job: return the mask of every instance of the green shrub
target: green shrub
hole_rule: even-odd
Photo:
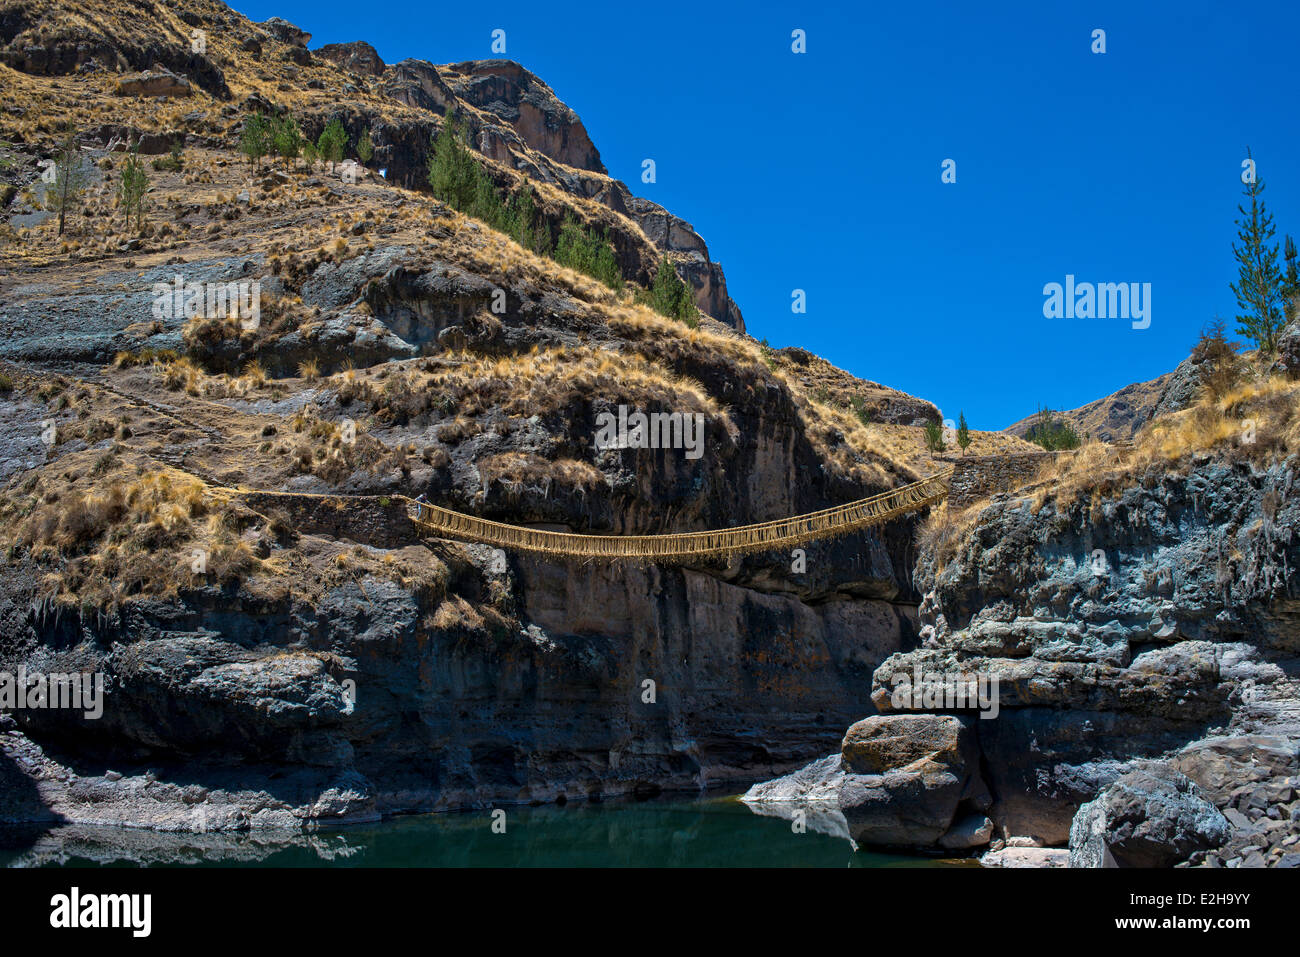
[[[851,407],[855,415],[863,425],[868,425],[872,424],[872,418],[873,410],[861,396],[853,396],[850,400]]]
[[[650,290],[650,305],[660,314],[683,321],[693,327],[698,326],[698,312],[690,284],[682,280],[670,260],[665,255],[660,263]]]
[[[183,146],[181,140],[175,140],[172,145],[168,156],[155,158],[151,164],[154,170],[178,172],[183,169]]]
[[[1064,420],[1056,417],[1052,409],[1040,408],[1035,421],[1026,434],[1026,439],[1049,451],[1065,450],[1078,448],[1081,443],[1078,433]]]
[[[561,264],[595,278],[616,291],[622,288],[623,280],[615,258],[613,249],[609,242],[571,217],[566,217],[555,245],[554,259]]]
[[[927,448],[932,454],[943,451],[947,448],[943,435],[943,430],[939,423],[932,422],[927,422],[925,429],[925,440]]]

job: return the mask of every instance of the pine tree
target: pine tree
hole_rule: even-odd
[[[535,225],[537,218],[537,205],[531,188],[526,182],[520,190],[512,195],[506,204],[501,217],[500,229],[511,237],[522,246],[537,251]]]
[[[338,117],[332,118],[320,135],[317,142],[317,151],[322,161],[328,162],[332,172],[337,163],[342,160],[348,141],[348,137]]]
[[[946,447],[943,436],[943,429],[938,423],[932,422],[927,422],[925,426],[925,439],[926,445],[932,456],[938,452],[944,451]]]
[[[1262,197],[1265,181],[1256,176],[1246,187],[1243,194],[1250,199],[1249,210],[1243,205],[1237,206],[1242,218],[1237,221],[1240,246],[1234,243],[1232,248],[1239,266],[1239,282],[1229,284],[1243,312],[1237,316],[1238,333],[1253,340],[1261,353],[1270,354],[1276,350],[1278,336],[1285,322],[1281,309],[1282,279],[1277,260],[1278,248],[1276,243],[1269,243],[1275,232],[1272,215],[1267,212]]]
[[[956,442],[961,449],[964,456],[972,441],[969,428],[963,410],[959,415],[958,427],[956,435]]]
[[[1224,322],[1216,316],[1201,332],[1191,352],[1191,360],[1199,367],[1197,377],[1202,387],[1215,400],[1224,398],[1244,374],[1238,350],[1240,344],[1227,339]]]
[[[1282,290],[1284,314],[1288,323],[1296,318],[1297,312],[1300,307],[1300,272],[1297,261],[1297,248],[1291,236],[1287,235],[1284,241],[1284,258],[1286,262],[1286,271]]]
[[[513,238],[521,245],[543,255],[552,255],[551,234],[533,191],[527,183],[504,200],[489,174],[466,142],[464,132],[455,114],[449,114],[438,133],[432,137],[432,151],[428,159],[428,181],[435,197],[450,206],[481,221]],[[599,249],[600,241],[589,237],[575,221],[571,227],[566,222],[561,238],[564,260],[558,251],[554,256],[565,264],[608,282],[607,274],[613,261],[612,250],[608,254],[608,264]]]
[[[289,162],[299,156],[303,139],[296,120],[290,114],[286,113],[273,119],[271,130],[271,142],[276,153],[286,161],[286,168],[288,168]]]
[[[118,191],[120,203],[125,214],[128,229],[132,213],[136,214],[137,230],[143,227],[143,215],[144,197],[148,188],[148,175],[138,155],[139,142],[127,156],[122,167]]]
[[[356,145],[356,150],[358,157],[363,165],[368,163],[374,154],[373,144],[368,130],[363,130]]]
[[[686,322],[690,324],[697,319],[697,311],[690,285],[681,279],[671,261],[665,255],[660,263],[651,287],[650,305],[660,314]]]
[[[615,290],[622,289],[623,279],[612,244],[607,237],[570,216],[563,221],[553,247],[551,232],[544,216],[540,215],[531,187],[525,184],[519,191],[503,199],[496,185],[469,145],[456,115],[450,112],[431,141],[427,178],[434,196],[442,202],[514,238],[522,245],[540,254],[552,256],[560,264],[592,276]],[[686,322],[695,322],[693,305]],[[678,306],[679,314],[686,315],[685,310]]]
[[[239,141],[239,151],[248,157],[251,167],[255,172],[260,166],[260,160],[269,152],[271,128],[266,118],[259,113],[255,113],[250,116],[246,117]]]
[[[483,182],[486,176],[479,164],[475,161],[463,139],[463,132],[455,113],[448,115],[433,140],[433,151],[428,160],[428,181],[436,198],[463,212],[471,211],[477,197],[483,194]]]
[[[62,236],[64,232],[66,215],[69,210],[75,208],[87,184],[87,176],[76,141],[74,128],[69,124],[55,158],[55,179],[47,196],[52,194],[53,205],[58,214],[58,235]]]

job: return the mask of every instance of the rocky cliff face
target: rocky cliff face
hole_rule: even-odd
[[[872,701],[883,715],[855,724],[843,741],[843,757],[816,775],[773,782],[750,792],[755,802],[817,801],[846,821],[846,832],[859,842],[945,849],[1023,844],[1070,845],[1073,866],[1166,866],[1185,860],[1242,866],[1295,862],[1299,813],[1295,790],[1300,723],[1296,679],[1300,634],[1296,571],[1300,556],[1294,466],[1289,462],[1266,467],[1203,456],[1185,472],[1151,472],[1116,493],[1036,505],[1027,497],[996,495],[952,556],[922,552],[915,581],[923,593],[921,647],[892,656],[875,672]],[[896,691],[957,674],[997,683],[995,709],[901,696]]]
[[[151,70],[158,66],[189,77],[194,83],[218,99],[229,99],[231,92],[221,68],[208,57],[193,50],[190,38],[192,29],[202,24],[215,28],[234,24],[236,17],[221,3],[195,2],[189,9],[174,11],[162,3],[141,2],[129,16],[113,20],[113,26],[107,29],[102,18],[81,15],[83,11],[64,10],[61,16],[46,3],[20,1],[8,3],[0,14],[0,62],[20,72],[44,76],[83,75],[105,70]]]
[[[188,590],[173,600],[140,601],[111,623],[31,616],[11,591],[5,618],[19,629],[27,669],[47,673],[88,671],[108,676],[104,719],[88,722],[56,712],[20,711],[3,736],[7,817],[197,830],[299,825],[308,820],[358,821],[384,813],[690,789],[787,769],[835,736],[867,685],[872,666],[913,634],[907,614],[887,601],[830,602],[811,607],[790,596],[765,595],[689,571],[581,569],[529,563],[496,573],[488,550],[411,547],[390,552],[412,567],[442,560],[450,575],[417,589],[366,575],[308,601],[293,594],[267,595],[244,591]]]
[[[516,62],[505,60],[486,60],[453,64],[446,68],[443,79],[456,97],[509,123],[529,147],[569,167],[602,174],[607,173],[599,154],[577,114],[561,101],[547,85]]]

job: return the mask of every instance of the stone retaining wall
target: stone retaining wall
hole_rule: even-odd
[[[1044,464],[1055,460],[1057,456],[1072,453],[1042,451],[980,456],[938,456],[936,461],[952,464],[955,468],[950,487],[949,505],[953,508],[962,508],[973,502],[999,492],[1013,491],[1030,483]]]
[[[244,501],[253,509],[268,515],[279,515],[301,533],[328,537],[386,549],[402,547],[417,542],[418,534],[409,519],[405,500],[380,496],[346,497],[299,495],[284,493],[251,492],[243,495]]]

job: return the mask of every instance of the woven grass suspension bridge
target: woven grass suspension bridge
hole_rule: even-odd
[[[645,560],[665,563],[762,551],[839,536],[880,524],[938,502],[947,496],[952,467],[921,480],[867,498],[815,512],[762,523],[710,531],[626,536],[565,533],[500,523],[429,504],[407,501],[416,510],[411,520],[421,530],[435,536],[469,541],[508,549],[579,558]]]

